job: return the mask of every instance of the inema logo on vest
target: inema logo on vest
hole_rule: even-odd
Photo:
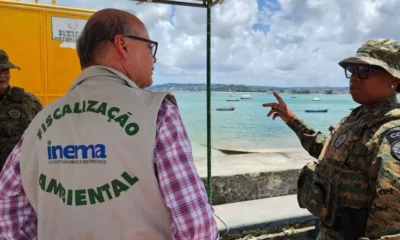
[[[80,145],[64,145],[66,146],[58,145],[52,145],[51,141],[48,141],[47,151],[48,159],[51,160],[58,160],[62,159],[75,160],[99,159],[103,159],[107,158],[106,149],[105,145],[103,144]]]

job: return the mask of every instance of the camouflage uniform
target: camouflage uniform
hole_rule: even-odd
[[[361,106],[352,111],[350,115],[342,119],[338,125],[330,128],[331,135],[327,136],[314,130],[297,117],[287,125],[298,135],[302,145],[316,161],[308,164],[304,167],[298,181],[298,200],[300,207],[307,209],[321,220],[321,230],[319,238],[324,240],[359,239],[400,239],[400,106],[395,95],[371,108]],[[366,42],[357,52],[357,56],[343,60],[339,63],[342,67],[344,63],[361,63],[380,66],[384,68],[395,77],[400,79],[400,43],[387,39],[375,39]]]
[[[0,170],[1,170],[8,156],[34,117],[43,108],[40,102],[33,94],[25,92],[24,89],[17,87],[9,87],[6,93],[2,96],[0,96],[0,165]],[[14,68],[21,69],[18,67],[11,63],[7,55],[4,51],[0,50],[0,71],[2,71]]]

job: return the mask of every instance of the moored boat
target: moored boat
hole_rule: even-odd
[[[304,111],[307,113],[315,113],[324,112],[328,112],[328,109],[309,109]]]
[[[236,108],[234,106],[230,106],[228,107],[217,107],[216,110],[219,111],[232,111]]]

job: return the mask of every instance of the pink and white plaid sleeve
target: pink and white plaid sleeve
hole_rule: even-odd
[[[176,106],[172,104],[169,100],[164,100],[159,112],[158,118],[156,148],[154,159],[158,174],[159,182],[163,198],[172,216],[172,225],[171,227],[173,238],[178,240],[183,240],[187,239],[194,240],[214,240],[219,238],[218,231],[214,217],[212,207],[208,202],[208,200],[204,185],[198,174],[193,161],[191,145],[184,126],[183,122]]]
[[[16,146],[10,155],[0,175],[0,239],[15,240],[32,240],[37,239],[37,219],[36,214],[27,198],[22,186],[19,163],[22,139]]]

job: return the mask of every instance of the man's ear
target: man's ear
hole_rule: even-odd
[[[114,43],[114,45],[117,49],[119,53],[120,54],[125,58],[129,57],[128,56],[127,54],[128,52],[125,39],[123,36],[119,35],[118,35],[114,37],[113,45]]]

